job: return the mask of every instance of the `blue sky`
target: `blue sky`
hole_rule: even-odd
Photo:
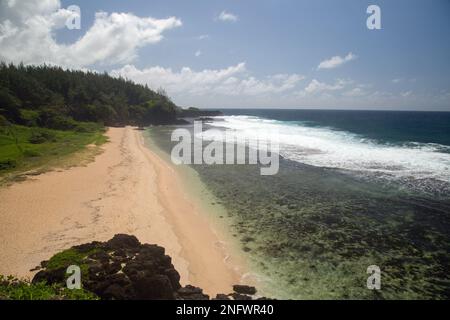
[[[213,107],[280,107],[329,108],[450,110],[450,17],[450,0],[398,0],[392,1],[334,0],[306,1],[269,0],[185,1],[103,0],[99,1],[47,0],[49,6],[30,9],[30,15],[12,19],[21,8],[8,8],[0,17],[4,30],[15,30],[5,23],[9,19],[17,28],[30,25],[27,21],[37,14],[53,23],[40,33],[28,31],[13,44],[0,41],[1,59],[29,63],[52,63],[74,68],[92,69],[126,77],[154,88],[164,87],[177,104],[188,106]],[[67,30],[55,17],[55,10],[62,18],[64,9],[75,4],[81,8],[81,30]],[[381,30],[369,30],[366,26],[367,8],[372,3],[381,8]],[[333,68],[319,68],[320,63],[329,61],[325,64]],[[31,41],[32,37],[43,37],[42,41]],[[46,47],[38,48],[44,41],[50,41]],[[151,23],[142,19],[155,18]],[[4,7],[7,0],[1,0]]]

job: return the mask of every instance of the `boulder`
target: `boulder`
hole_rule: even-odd
[[[153,300],[164,299],[169,300],[173,299],[186,300],[208,300],[209,296],[204,293],[202,289],[191,285],[181,286],[179,274],[173,265],[171,257],[165,254],[164,248],[154,244],[141,244],[135,236],[121,234],[117,234],[110,240],[106,242],[93,242],[75,246],[54,256],[47,261],[41,262],[40,270],[33,278],[32,283],[43,282],[65,286],[67,267],[72,264],[79,265],[82,271],[82,285],[85,290],[92,292],[102,299],[109,300],[144,300],[149,299]],[[243,285],[234,285],[233,289],[236,293],[228,294],[217,294],[215,299],[224,300],[230,300],[230,296],[235,300],[248,300],[257,292],[254,287]]]
[[[113,249],[117,249],[136,248],[141,246],[141,245],[138,239],[134,236],[123,234],[116,234],[113,238],[106,243],[106,247]]]
[[[233,291],[237,293],[244,294],[252,295],[256,294],[257,291],[255,287],[244,285],[234,285],[233,287]]]

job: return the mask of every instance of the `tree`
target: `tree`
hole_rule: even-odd
[[[4,116],[0,115],[0,127],[6,134],[8,136],[12,137],[16,146],[20,153],[23,153],[23,150],[19,144],[18,137],[15,131],[15,129],[14,127]]]
[[[101,74],[76,70],[65,70],[61,68],[44,65],[38,66],[10,65],[0,64],[0,113],[13,123],[29,125],[34,122],[21,118],[21,114],[25,114],[24,110],[38,112],[40,117],[37,122],[39,126],[58,127],[72,127],[73,121],[94,122],[112,125],[169,123],[175,120],[177,107],[170,99],[164,89],[159,88],[157,93],[146,87],[121,78],[114,78],[105,73]],[[134,107],[140,105],[143,109]]]
[[[20,102],[16,97],[11,94],[7,88],[0,88],[0,114],[8,120],[12,122],[20,122],[21,119],[20,114]]]

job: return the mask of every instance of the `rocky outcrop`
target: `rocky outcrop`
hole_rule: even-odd
[[[245,285],[235,285],[234,284],[233,289],[236,293],[243,294],[247,294],[252,295],[256,294],[256,289],[253,287]]]
[[[152,299],[208,300],[209,296],[203,293],[202,289],[189,285],[182,287],[180,283],[180,276],[172,264],[170,256],[166,255],[164,248],[153,244],[141,244],[135,236],[119,234],[106,242],[93,242],[76,246],[55,255],[50,260],[41,262],[40,269],[31,282],[36,283],[44,281],[50,284],[58,284],[65,285],[67,267],[71,265],[78,265],[82,273],[81,279],[83,288],[88,291],[92,292],[102,299],[119,299],[124,300],[133,299]],[[247,286],[237,285],[233,288],[235,293],[217,295],[216,299],[226,299],[248,300],[256,293],[256,288]]]
[[[192,107],[185,109],[179,109],[176,116],[181,117],[190,118],[207,117],[220,116],[224,114],[221,111],[217,110],[210,110],[200,109]]]

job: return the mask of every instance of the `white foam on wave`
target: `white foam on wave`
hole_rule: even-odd
[[[325,127],[312,127],[300,122],[285,122],[250,116],[217,116],[216,121],[209,123],[211,126],[222,127],[235,130],[235,136],[256,137],[263,132],[265,136],[279,143],[281,155],[288,159],[314,166],[380,174],[398,178],[431,179],[450,182],[450,147],[438,144],[409,142],[401,145],[379,143],[356,134]],[[207,131],[203,136],[208,138]],[[213,135],[208,137],[214,139]]]

